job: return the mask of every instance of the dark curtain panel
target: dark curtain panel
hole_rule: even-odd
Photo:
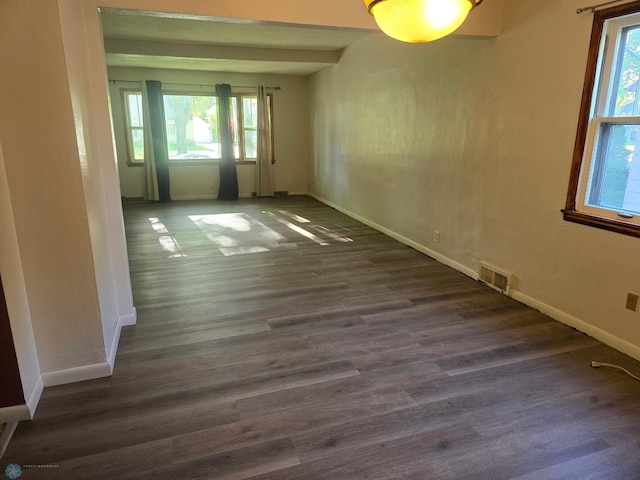
[[[170,191],[168,153],[165,125],[165,117],[163,100],[160,81],[146,81],[149,109],[151,122],[150,127],[152,137],[158,187],[159,202],[171,202]]]
[[[233,150],[233,139],[232,135],[233,127],[233,121],[232,112],[230,106],[231,86],[227,84],[217,84],[216,86],[219,138],[221,145],[221,158],[219,163],[220,185],[218,196],[218,200],[238,200],[238,186],[236,166]]]

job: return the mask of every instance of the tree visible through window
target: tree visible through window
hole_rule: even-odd
[[[638,96],[640,65],[639,51],[640,45],[640,26],[621,29],[618,49],[617,62],[611,74],[610,98],[605,99],[605,108],[595,114],[603,113],[602,120],[599,124],[600,131],[596,133],[597,139],[591,169],[586,204],[622,211],[640,212],[640,203],[636,192],[629,188],[629,178],[639,131],[637,123],[639,94]],[[639,158],[635,163],[639,163]]]
[[[213,96],[163,95],[164,103],[167,138],[170,159],[207,158],[220,158],[217,132],[217,98]]]
[[[221,150],[219,142],[217,111],[217,98],[213,96],[202,96],[178,94],[165,94],[164,99],[166,127],[170,159],[219,159]],[[238,160],[255,160],[256,156],[257,132],[257,100],[255,95],[248,94],[238,95],[230,97],[230,108],[233,118],[232,132],[234,156]]]
[[[173,160],[204,160],[219,159],[221,150],[218,133],[217,96],[210,95],[164,94],[165,123],[169,156]],[[233,117],[232,134],[234,155],[237,161],[255,161],[257,153],[257,98],[255,94],[236,94],[230,98],[230,108]],[[138,91],[123,91],[123,102],[125,106],[125,117],[129,164],[144,163],[144,135],[142,109],[142,94]]]

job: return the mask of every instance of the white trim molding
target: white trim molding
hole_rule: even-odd
[[[635,359],[640,361],[640,347],[630,343],[580,319],[516,290],[511,289],[509,297],[540,312],[559,322],[576,329],[609,346]],[[313,198],[403,243],[468,276],[476,281],[480,278],[477,272],[453,260],[399,234],[377,224],[312,193],[307,194]]]
[[[0,408],[0,423],[7,423],[18,422],[26,420],[30,420],[32,417],[28,407],[25,403],[21,405]]]
[[[180,195],[176,196],[172,195],[172,200],[177,201],[182,201],[205,200],[216,200],[217,198],[217,194],[209,194],[207,195]]]
[[[103,363],[71,368],[63,370],[42,373],[42,378],[44,387],[48,387],[89,380],[106,377],[111,375],[111,365],[106,361]]]
[[[25,404],[15,406],[0,408],[0,423],[21,422],[19,421],[31,420],[34,416],[44,388],[42,376],[38,376],[36,382],[26,400]]]
[[[131,326],[136,325],[137,321],[137,310],[134,306],[133,309],[131,313],[119,316],[118,323],[122,326]]]
[[[116,323],[116,329],[109,349],[107,353],[107,362],[110,366],[110,372],[112,375],[114,369],[119,342],[121,335],[122,327],[135,325],[137,321],[137,311],[135,307],[133,307],[133,312],[125,315],[120,315]]]
[[[312,193],[307,193],[311,197],[370,227],[375,229],[396,240],[436,260],[441,263],[451,267],[478,281],[478,273],[462,264],[451,259],[439,253],[400,234],[356,214]]]
[[[44,389],[43,376],[39,375],[35,384],[30,393],[26,402],[28,408],[30,413],[30,419],[34,416],[41,397]]]
[[[597,340],[635,359],[640,361],[640,347],[626,341],[586,322],[580,319],[518,291],[512,290],[511,295],[513,299],[530,307],[562,323],[588,335]]]

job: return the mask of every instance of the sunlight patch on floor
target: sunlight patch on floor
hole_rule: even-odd
[[[170,235],[161,235],[158,239],[159,244],[164,251],[170,253],[169,258],[179,258],[187,256],[183,254],[182,255],[180,246],[175,238]],[[162,223],[158,217],[150,217],[149,221],[154,231],[159,234],[169,234],[169,231],[163,222]]]
[[[281,242],[286,241],[285,237],[245,213],[226,213],[224,214],[202,215],[192,215],[188,217],[207,237],[226,256],[242,254],[266,252],[281,247]]]
[[[296,248],[296,243],[246,213],[225,213],[223,214],[193,215],[187,216],[225,256],[265,252],[281,248]],[[312,241],[321,246],[327,246],[334,242],[346,243],[352,241],[352,239],[323,226],[313,224],[309,219],[285,210],[274,212],[264,210],[262,213],[304,238]]]

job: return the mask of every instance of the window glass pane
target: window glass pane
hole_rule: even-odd
[[[245,152],[246,158],[249,158],[253,159],[257,158],[257,130],[245,130],[244,135],[245,133]]]
[[[127,93],[126,96],[128,105],[129,123],[130,127],[143,127],[142,104],[142,97],[141,93]]]
[[[636,147],[640,142],[640,127],[636,125],[602,124],[598,142],[596,157],[592,165],[586,203],[590,205],[615,210],[631,212],[640,214],[640,158],[636,158],[636,151],[640,156],[640,149]]]
[[[618,58],[618,64],[615,71],[613,93],[615,99],[610,108],[613,108],[614,112],[611,116],[635,116],[639,114],[640,95],[638,94],[640,74],[640,26],[635,26],[623,30],[621,36]]]
[[[237,128],[238,110],[238,103],[236,97],[229,97],[230,116],[234,119],[232,126],[232,130],[233,150],[235,159],[240,159],[240,153],[239,144],[240,146],[239,137],[239,129]]]
[[[257,97],[242,97],[243,105],[243,124],[245,128],[253,129],[257,129]]]
[[[164,99],[167,139],[170,159],[195,159],[220,158],[220,151],[218,140],[216,102],[216,96],[164,95]]]
[[[132,129],[131,133],[133,152],[134,160],[144,161],[144,139],[143,130],[139,128],[135,128],[137,129]]]

